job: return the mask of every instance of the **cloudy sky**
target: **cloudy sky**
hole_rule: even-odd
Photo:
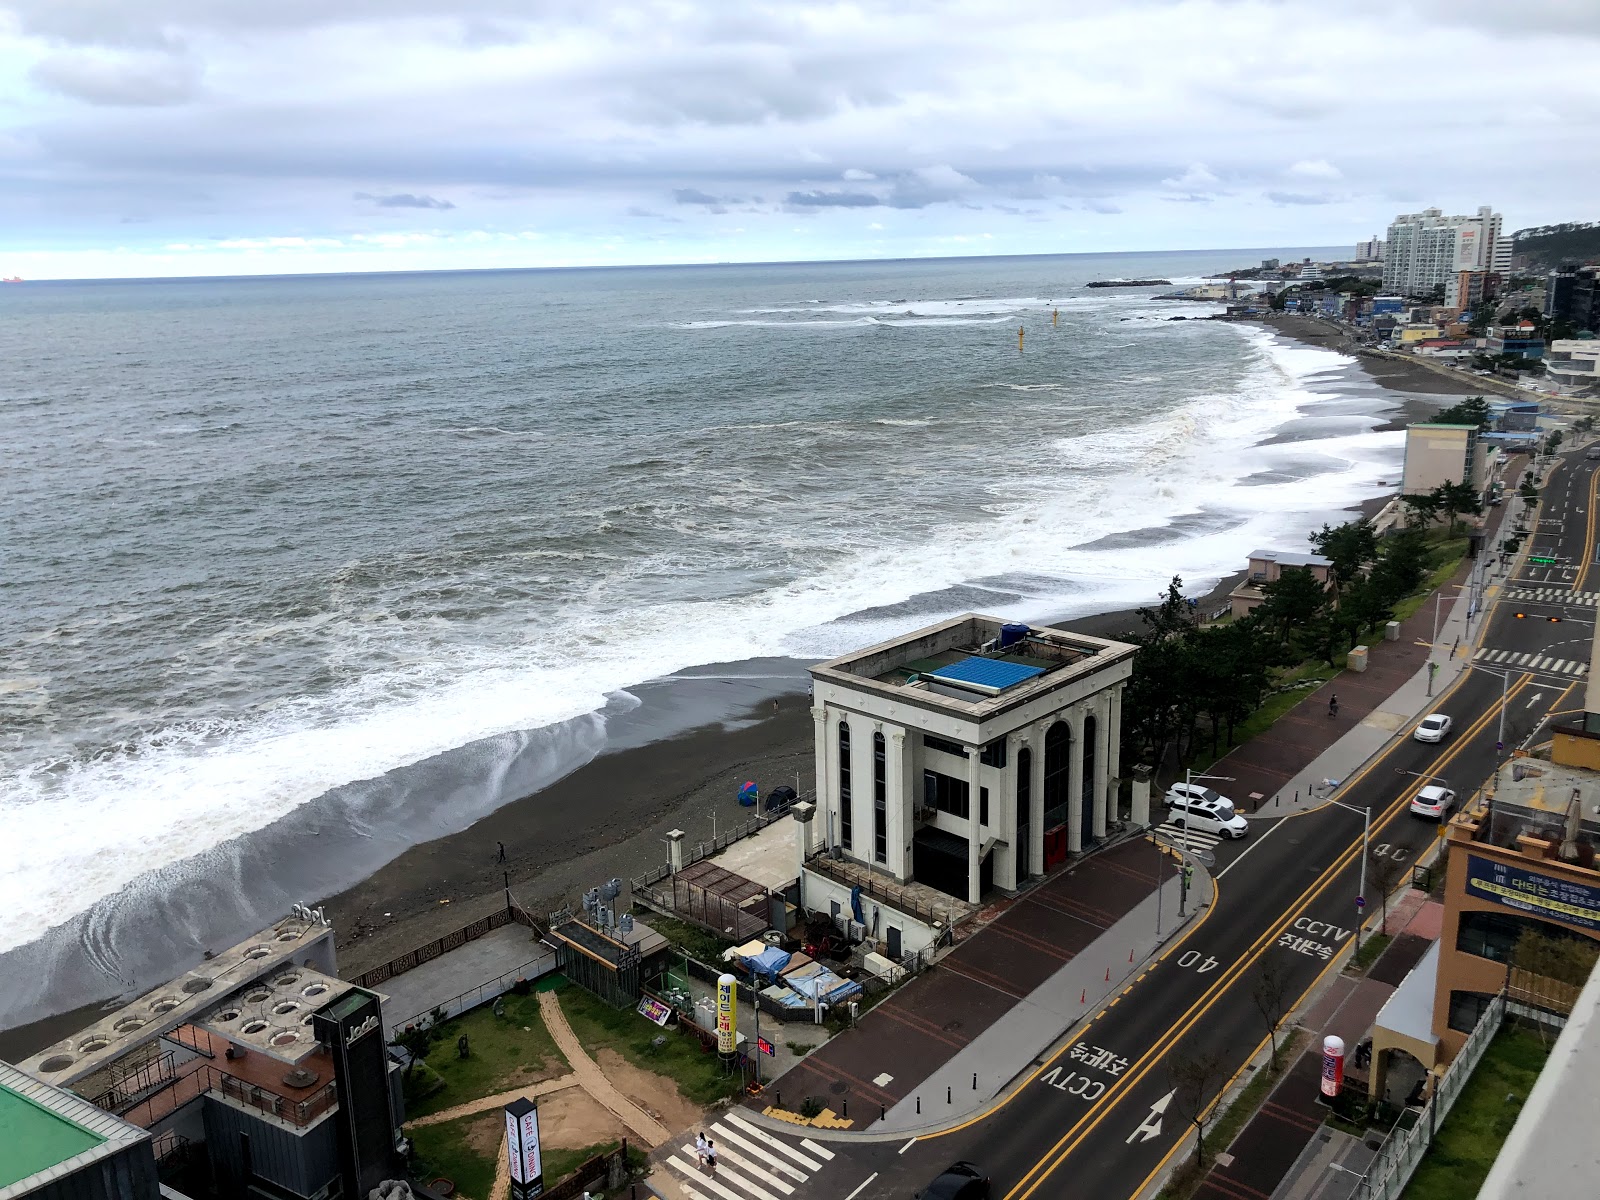
[[[662,0],[0,0],[0,274],[26,278],[754,260],[1343,244],[1379,231],[1395,213],[1435,204],[1454,212],[1494,203],[1512,228],[1600,214],[1600,0],[1454,0],[1437,6],[1345,0],[1127,0],[1005,4],[992,0]]]

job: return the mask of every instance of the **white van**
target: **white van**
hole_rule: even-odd
[[[1176,783],[1169,788],[1166,799],[1169,809],[1168,822],[1176,826],[1185,827],[1199,833],[1213,834],[1235,839],[1242,838],[1249,833],[1249,822],[1236,812],[1231,801],[1213,790],[1194,784]]]

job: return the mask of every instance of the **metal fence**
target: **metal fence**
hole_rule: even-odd
[[[431,1028],[435,1021],[449,1020],[461,1015],[510,991],[519,980],[534,980],[558,970],[558,956],[551,950],[545,954],[428,1010],[414,1015],[403,1021],[391,1023],[391,1027],[397,1030],[412,1028]]]
[[[1367,1196],[1374,1200],[1397,1200],[1433,1141],[1435,1135],[1494,1038],[1508,1017],[1515,1016],[1560,1026],[1565,1024],[1565,1017],[1512,1000],[1503,991],[1491,1000],[1460,1051],[1440,1080],[1412,1126],[1394,1134],[1386,1140],[1367,1172]]]
[[[361,988],[372,988],[419,965],[437,958],[446,953],[516,920],[513,906],[509,905],[502,909],[391,960],[387,963],[369,970],[350,982]]]
[[[892,906],[898,911],[918,918],[928,924],[948,925],[952,924],[952,912],[949,908],[931,903],[920,893],[915,893],[868,870],[833,859],[825,852],[818,852],[807,858],[806,868],[847,886],[859,886],[864,893]]]

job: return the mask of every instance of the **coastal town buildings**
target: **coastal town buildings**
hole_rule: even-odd
[[[1388,228],[1384,260],[1383,289],[1405,295],[1420,296],[1449,287],[1452,277],[1460,271],[1496,271],[1509,269],[1510,241],[1502,236],[1502,216],[1483,205],[1473,216],[1444,216],[1438,208],[1397,216]]]
[[[1600,394],[1600,339],[1556,339],[1549,344],[1546,362],[1546,375],[1561,395]]]
[[[812,667],[819,834],[829,853],[899,883],[919,883],[976,904],[992,886],[1008,890],[1105,838],[1116,822],[1122,697],[1136,647],[1054,628],[1026,626],[970,613]],[[1149,813],[1133,811],[1134,823],[1146,823]]]
[[[1504,276],[1494,271],[1472,270],[1462,270],[1454,273],[1446,286],[1445,303],[1452,308],[1461,309],[1473,308],[1487,300],[1491,300],[1497,297],[1504,282]]]
[[[160,1178],[164,1194],[213,1194],[221,1196],[365,1196],[396,1173],[398,1128],[403,1114],[399,1070],[387,1055],[381,996],[336,978],[332,927],[316,912],[297,906],[293,915],[100,1018],[0,1075],[0,1084],[19,1076],[52,1091],[69,1090],[81,1098],[78,1123]],[[141,1197],[154,1193],[112,1191],[103,1195]]]
[[[1331,586],[1332,561],[1320,555],[1257,548],[1249,556],[1246,575],[1230,593],[1229,598],[1232,617],[1238,618],[1248,614],[1261,604],[1265,598],[1261,588],[1278,580],[1285,569],[1306,570],[1326,588]]]
[[[1514,326],[1494,326],[1488,330],[1484,350],[1491,356],[1511,354],[1530,359],[1538,359],[1543,357],[1546,347],[1544,339],[1531,323],[1524,322]]]
[[[1385,259],[1386,244],[1385,240],[1376,236],[1372,238],[1360,241],[1355,244],[1354,259],[1358,264],[1365,263],[1381,262]]]
[[[0,1062],[0,1192],[8,1200],[162,1200],[152,1135],[64,1089],[47,1084]]]
[[[1549,273],[1546,280],[1543,314],[1547,319],[1565,321],[1577,331],[1584,331],[1600,335],[1600,263],[1581,266],[1574,263],[1567,263]]]

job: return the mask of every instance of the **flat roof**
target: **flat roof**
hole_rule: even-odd
[[[1248,558],[1275,562],[1285,566],[1331,566],[1331,560],[1324,556],[1310,553],[1264,549],[1257,549],[1250,552]]]
[[[43,1107],[0,1084],[0,1188],[20,1182],[104,1143],[106,1139],[83,1128],[67,1118]]]

